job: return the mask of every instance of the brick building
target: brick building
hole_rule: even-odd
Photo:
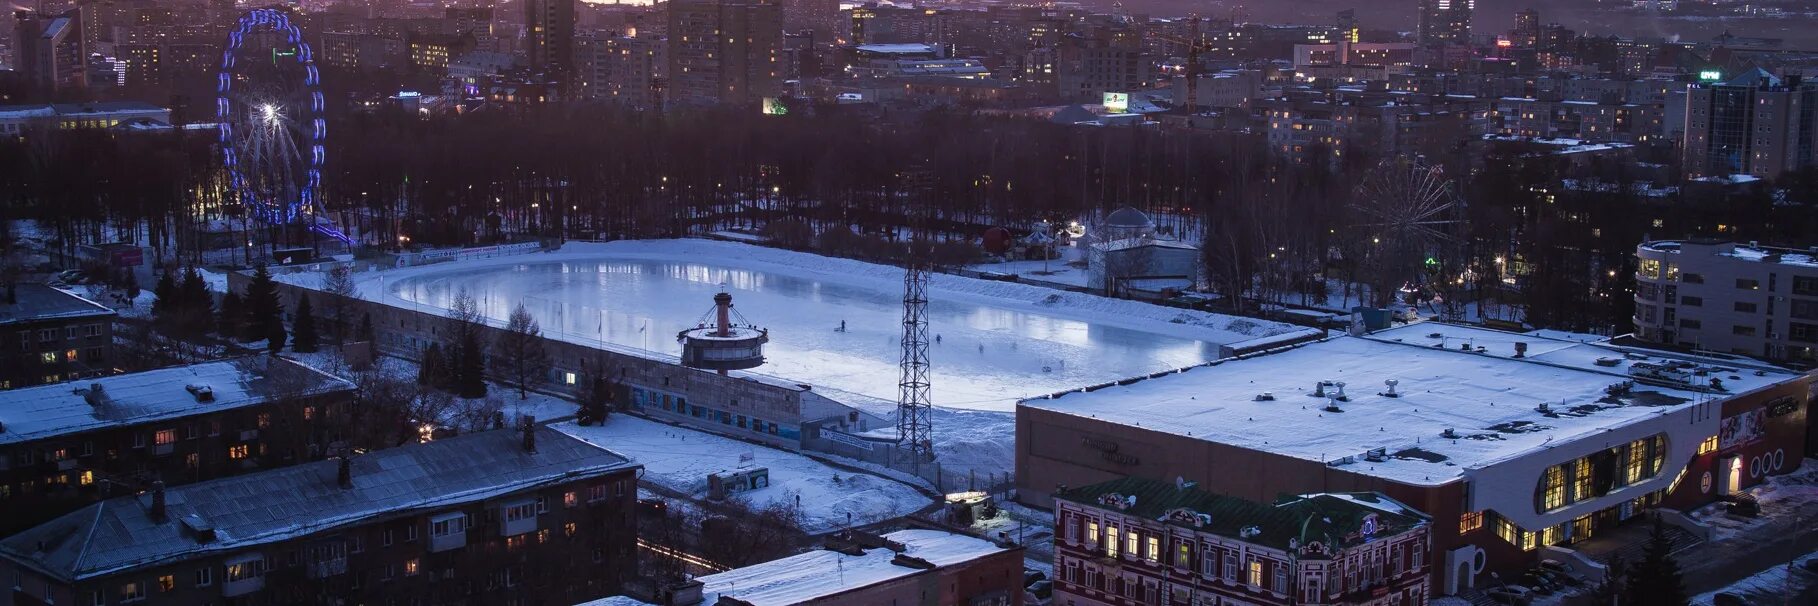
[[[281,357],[256,356],[111,376],[64,385],[50,385],[0,392],[0,505],[8,514],[0,519],[0,536],[16,531],[109,496],[146,488],[158,480],[174,486],[320,458],[334,430],[330,420],[343,416],[355,389],[351,383]]]
[[[840,535],[828,548],[700,577],[658,599],[663,606],[707,606],[787,604],[801,606],[916,604],[931,606],[1018,606],[1022,605],[1024,548],[942,530],[906,529],[878,536],[855,532]],[[624,595],[586,603],[579,606],[645,606],[651,603]]]
[[[1188,483],[1125,478],[1056,493],[1055,604],[1069,606],[1141,604],[1198,604],[1235,603],[1255,605],[1350,606],[1422,605],[1428,599],[1429,554],[1428,517],[1377,493],[1310,494],[1273,505],[1210,493]]]
[[[1378,492],[1432,516],[1432,594],[1453,594],[1491,582],[1490,573],[1515,573],[1545,558],[1571,558],[1574,544],[1599,537],[1653,507],[1694,508],[1799,468],[1805,448],[1813,377],[1747,359],[1704,357],[1661,350],[1427,322],[1358,336],[1345,336],[1020,402],[1016,414],[1016,477],[1020,500],[1048,507],[1058,485],[1083,486],[1125,477],[1183,478],[1218,493],[1267,503],[1283,493]]]
[[[112,323],[118,314],[102,305],[42,284],[16,284],[10,292],[0,293],[0,390],[52,383],[106,372],[112,352]]]
[[[0,596],[0,604],[254,604],[311,602],[361,604],[569,604],[618,592],[620,580],[634,568],[635,528],[633,521],[637,464],[539,425],[517,430],[496,430],[363,454],[347,462],[329,460],[108,499],[0,542],[0,575],[14,587]]]

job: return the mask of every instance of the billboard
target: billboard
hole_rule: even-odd
[[[1115,113],[1123,113],[1127,111],[1129,106],[1129,93],[1109,92],[1103,93],[1103,104],[1108,111]]]

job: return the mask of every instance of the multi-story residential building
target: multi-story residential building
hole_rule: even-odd
[[[1332,94],[1316,98],[1268,99],[1253,102],[1267,121],[1269,146],[1274,153],[1302,159],[1317,148],[1327,151],[1331,161],[1335,162],[1352,147],[1371,146],[1384,156],[1438,149],[1464,138],[1482,134],[1488,126],[1490,111],[1488,101],[1468,96],[1388,93],[1342,88]]]
[[[8,513],[0,523],[0,534],[8,534],[106,497],[110,485],[129,491],[151,486],[154,482],[189,483],[320,458],[341,428],[336,425],[352,398],[353,384],[281,357],[258,356],[104,377],[68,385],[43,386],[0,392],[0,501]]]
[[[0,390],[47,384],[107,373],[112,355],[112,324],[118,313],[102,305],[45,285],[25,283],[0,290]],[[49,106],[45,112],[0,107],[0,135],[16,136],[32,124],[59,120],[58,106]],[[57,128],[75,128],[58,122]]]
[[[51,15],[21,9],[14,13],[15,27],[13,40],[16,69],[20,71],[27,85],[40,95],[51,96],[61,91],[86,87],[87,80],[86,72],[87,56],[81,13],[77,8],[59,14]]]
[[[576,28],[575,5],[579,0],[525,0],[523,4],[527,51],[529,67],[534,71],[548,74],[563,82],[572,71]]]
[[[1808,406],[1815,377],[1737,356],[1706,356],[1614,342],[1590,342],[1431,322],[1292,346],[1085,392],[1077,390],[1022,400],[1016,410],[1016,474],[1019,499],[1038,506],[1053,506],[1055,486],[1086,486],[1125,477],[1183,478],[1232,497],[1270,503],[1281,495],[1339,491],[1380,493],[1431,516],[1431,594],[1454,594],[1492,584],[1548,558],[1569,558],[1577,543],[1602,537],[1655,507],[1695,509],[1798,469],[1807,450]]]
[[[783,92],[782,66],[780,62],[782,43],[781,7],[770,0],[674,0],[669,4],[668,49],[668,99],[675,103],[701,105],[720,103],[751,104],[768,97],[780,97]]]
[[[1024,547],[941,530],[912,528],[879,535],[847,531],[834,536],[828,548],[699,577],[658,600],[664,606],[714,606],[728,604],[854,605],[919,604],[931,606],[1022,606]],[[624,595],[578,605],[583,606],[643,606],[651,603]]]
[[[1417,40],[1422,47],[1432,47],[1469,44],[1470,40],[1470,27],[1475,0],[1420,0],[1418,21]]]
[[[1532,138],[1564,138],[1600,142],[1642,143],[1663,137],[1664,108],[1660,106],[1618,103],[1599,103],[1588,101],[1544,101],[1531,98],[1506,97],[1493,101],[1500,124],[1493,130],[1501,134]]]
[[[1802,82],[1797,76],[1783,80],[1758,69],[1754,69],[1723,82],[1711,81],[1688,86],[1684,133],[1684,169],[1687,177],[1746,175],[1762,178],[1776,178],[1782,173],[1818,163],[1818,83]]]
[[[1131,477],[1055,492],[1054,603],[1100,606],[1233,603],[1267,606],[1361,606],[1422,605],[1429,599],[1430,551],[1427,516],[1383,495],[1371,492],[1310,494],[1272,505],[1206,492],[1185,481],[1167,482]]]
[[[531,423],[521,430],[494,430],[332,460],[175,487],[155,486],[139,494],[111,498],[0,541],[0,574],[12,584],[0,604],[137,604],[286,603],[300,600],[348,603],[570,604],[618,593],[621,581],[634,569],[636,466],[618,455]]]
[[[403,40],[363,33],[341,32],[328,32],[321,35],[321,40],[317,52],[318,61],[326,65],[355,70],[375,70],[401,67],[410,61],[410,50]]]
[[[582,98],[608,100],[640,107],[657,107],[661,105],[667,62],[668,43],[663,35],[641,34],[637,36],[598,35],[584,35],[576,39],[577,90]]]
[[[1818,362],[1818,248],[1793,249],[1706,240],[1652,241],[1637,246],[1635,336],[1646,341],[1808,364]]]
[[[1124,92],[1145,89],[1151,75],[1151,64],[1139,43],[1104,37],[1069,37],[1059,46],[1054,67],[1055,79],[1061,99],[1070,102],[1097,102],[1107,92]]]

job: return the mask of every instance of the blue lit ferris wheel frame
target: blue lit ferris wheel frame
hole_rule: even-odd
[[[325,158],[326,121],[324,117],[324,101],[320,86],[320,75],[314,62],[312,50],[286,12],[270,8],[251,10],[240,18],[235,29],[229,35],[218,74],[217,120],[224,165],[228,173],[231,188],[238,194],[240,201],[253,215],[268,223],[285,224],[296,220],[307,210],[314,208]],[[256,192],[249,191],[239,152],[234,143],[235,110],[247,111],[243,106],[238,108],[230,96],[234,82],[233,71],[245,36],[260,31],[283,33],[287,42],[296,46],[295,60],[304,70],[304,89],[308,92],[310,121],[305,131],[306,169],[295,200],[265,200]]]

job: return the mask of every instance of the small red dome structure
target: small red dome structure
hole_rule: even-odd
[[[999,226],[988,228],[983,234],[983,247],[986,252],[996,255],[1000,255],[1009,251],[1015,239],[1008,229]]]

